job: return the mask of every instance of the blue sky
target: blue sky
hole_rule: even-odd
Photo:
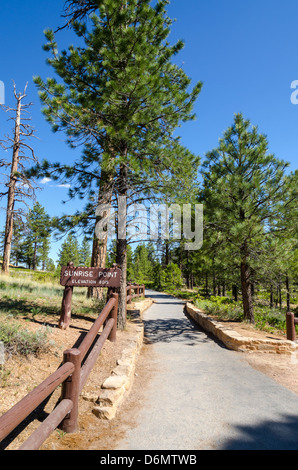
[[[183,143],[192,151],[202,156],[216,146],[223,132],[232,123],[235,112],[241,112],[268,137],[271,152],[279,158],[289,161],[291,170],[297,169],[298,155],[298,106],[291,103],[291,83],[298,78],[298,2],[293,0],[252,0],[248,1],[230,0],[172,0],[168,8],[169,17],[176,19],[170,38],[172,42],[182,38],[185,42],[185,48],[176,59],[195,83],[200,79],[204,85],[195,107],[196,121],[183,125],[180,131]],[[63,134],[53,134],[41,113],[41,106],[32,77],[39,74],[43,79],[54,74],[46,62],[47,54],[41,49],[45,41],[43,31],[49,27],[54,29],[62,23],[63,0],[16,0],[12,2],[1,2],[0,59],[0,79],[5,85],[5,101],[8,106],[13,106],[12,79],[16,82],[17,89],[22,90],[28,81],[28,101],[35,103],[31,110],[32,122],[39,140],[34,141],[34,148],[40,160],[45,159],[52,161],[71,161],[78,152],[67,148]],[[37,195],[39,201],[51,216],[61,214],[77,206],[77,202],[69,202],[64,206],[61,200],[67,200],[67,188],[48,183],[42,185],[43,189]],[[72,33],[66,30],[57,34],[58,45],[63,48],[72,42]],[[7,131],[7,116],[0,110],[0,139]],[[4,210],[0,214],[0,226],[4,224]],[[52,258],[61,243],[53,245]],[[1,208],[6,202],[0,201]]]

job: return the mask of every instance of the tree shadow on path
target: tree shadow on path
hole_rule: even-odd
[[[221,448],[221,450],[298,450],[298,415],[281,415],[278,421],[261,421],[257,426],[241,425],[235,426],[239,437],[229,439]]]
[[[203,331],[191,324],[186,317],[179,319],[171,318],[148,320],[143,320],[145,332],[145,342],[148,344],[152,344],[160,342],[164,342],[169,343],[175,341],[175,342],[179,341],[189,346],[193,346],[203,342],[207,341],[207,338]]]

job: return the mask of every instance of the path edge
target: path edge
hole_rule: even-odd
[[[286,354],[290,355],[294,353],[298,350],[298,344],[289,340],[262,339],[243,336],[230,328],[225,327],[225,325],[211,318],[201,310],[190,303],[187,302],[185,307],[188,314],[202,329],[211,334],[221,341],[228,349],[241,352],[260,352],[280,354]]]
[[[139,302],[135,302],[133,307],[128,308],[128,314],[132,313],[134,318],[135,330],[135,337],[122,352],[121,357],[117,360],[116,367],[112,370],[111,374],[103,383],[98,397],[96,401],[96,406],[92,408],[92,412],[98,419],[112,420],[115,416],[124,398],[129,392],[132,386],[135,374],[135,369],[138,356],[143,346],[144,334],[144,324],[142,318],[145,311],[150,308],[154,301],[152,298],[147,298]]]

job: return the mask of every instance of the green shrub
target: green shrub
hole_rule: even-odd
[[[208,315],[216,316],[219,320],[234,321],[243,321],[243,311],[241,303],[235,301],[227,297],[211,296],[209,300],[203,299],[199,296],[197,296],[194,301],[195,305],[202,310]]]
[[[268,307],[264,306],[259,306],[255,308],[255,319],[257,328],[267,331],[273,331],[275,330],[286,331],[286,316],[284,312],[277,309],[272,309]]]
[[[37,356],[41,353],[46,351],[49,346],[48,337],[48,333],[45,327],[34,332],[30,331],[13,322],[9,322],[5,323],[0,323],[0,341],[4,343],[6,353],[10,354],[8,355],[19,354],[25,356],[33,355]]]

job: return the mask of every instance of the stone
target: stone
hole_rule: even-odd
[[[95,392],[97,391],[94,391],[90,392],[82,392],[81,396],[84,400],[92,402],[96,402],[98,398],[98,393]]]
[[[124,395],[125,391],[125,387],[123,385],[123,387],[116,389],[104,389],[101,393],[97,400],[97,402],[101,407],[116,406],[120,403]]]
[[[237,351],[245,352],[250,351],[255,351],[267,353],[284,354],[290,354],[297,349],[297,345],[290,341],[286,340],[256,340],[256,339],[243,336],[237,332],[228,329],[224,329],[222,325],[209,317],[202,311],[187,302],[186,307],[187,311],[194,320],[206,331],[211,333],[224,343],[228,348]]]
[[[92,413],[97,417],[100,419],[111,420],[115,417],[117,409],[116,407],[102,407],[101,406],[93,408]]]
[[[115,376],[110,376],[110,377],[106,379],[102,386],[103,389],[117,389],[122,387],[125,383],[127,379],[127,377],[125,376],[121,376],[113,375]]]

